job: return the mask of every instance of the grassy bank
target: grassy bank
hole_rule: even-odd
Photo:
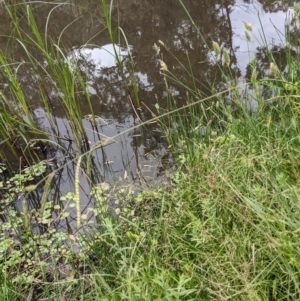
[[[1,223],[0,300],[197,300],[300,300],[300,246],[299,241],[300,183],[299,152],[300,148],[299,73],[299,47],[290,43],[283,49],[287,66],[282,66],[274,59],[272,50],[265,44],[265,53],[269,59],[270,67],[265,76],[258,77],[256,59],[250,60],[251,75],[243,85],[236,86],[228,70],[230,56],[215,43],[214,50],[217,62],[222,51],[224,62],[220,65],[226,89],[205,98],[195,88],[197,80],[191,77],[191,88],[187,88],[186,107],[176,109],[176,100],[170,92],[167,97],[174,111],[166,112],[160,108],[158,100],[156,117],[165,133],[177,165],[177,171],[169,175],[169,186],[151,190],[145,190],[136,197],[129,188],[114,193],[115,203],[114,212],[108,207],[107,200],[109,196],[107,187],[96,185],[91,188],[91,195],[96,201],[95,213],[98,225],[96,229],[87,227],[79,234],[56,232],[49,226],[52,212],[59,209],[45,196],[38,212],[27,212],[25,208],[22,214],[6,206],[3,210],[7,214]],[[28,185],[27,181],[39,181],[46,170],[42,163],[27,170],[26,174],[16,176],[1,185],[7,185],[7,193],[1,201],[12,200],[21,193],[35,190],[35,184]],[[77,203],[79,197],[76,191],[60,198],[66,205],[59,215],[67,214],[67,207]],[[160,65],[168,89],[168,82],[177,80],[161,58]],[[45,192],[49,190],[53,173],[45,183]],[[74,252],[72,247],[75,243],[81,252]],[[77,163],[78,171],[83,160],[81,156]],[[250,40],[251,30],[248,24],[247,32]],[[35,232],[37,224],[42,231]]]
[[[34,276],[28,281],[12,285],[9,274],[4,274],[5,294],[14,294],[14,300],[22,300],[32,288],[35,296],[41,299],[54,300],[61,296],[72,300],[138,300],[299,300],[299,282],[299,192],[299,114],[297,97],[284,96],[276,103],[260,105],[257,114],[250,115],[243,105],[233,112],[237,117],[232,116],[231,109],[227,108],[227,118],[225,130],[221,135],[213,131],[203,139],[193,140],[195,152],[189,156],[181,154],[178,158],[178,171],[171,176],[171,184],[168,190],[143,191],[137,198],[120,195],[120,206],[116,209],[117,219],[107,212],[99,217],[99,228],[86,234],[83,239],[85,243],[85,254],[78,256],[61,250],[59,259],[53,255],[53,272],[49,273],[37,263],[33,272]],[[64,277],[58,268],[62,263],[70,265],[71,273]],[[14,273],[15,265],[10,271]]]

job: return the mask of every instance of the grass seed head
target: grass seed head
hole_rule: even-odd
[[[251,23],[250,23],[243,21],[243,22],[245,26],[246,30],[251,32],[253,29]]]
[[[226,49],[224,47],[223,49],[223,53],[224,61],[227,66],[229,66],[230,62],[230,57]]]
[[[156,43],[154,43],[153,47],[154,51],[155,49],[156,55],[158,55],[160,51],[159,48]]]
[[[160,60],[159,61],[161,67],[160,70],[163,71],[168,71],[168,68],[164,61]]]
[[[221,50],[219,44],[217,42],[213,41],[212,45],[213,44],[214,53],[215,52],[218,57],[221,53]]]
[[[274,77],[278,77],[280,73],[279,69],[275,63],[271,62],[270,65],[270,72]]]

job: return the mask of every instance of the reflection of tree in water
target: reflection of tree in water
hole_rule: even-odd
[[[271,79],[270,84],[278,88],[278,91],[276,88],[276,96],[279,93],[285,93],[285,83],[287,82],[291,83],[291,87],[296,88],[297,84],[297,80],[300,76],[300,65],[297,58],[299,57],[298,51],[292,48],[288,48],[284,45],[274,45],[271,47],[259,47],[256,49],[255,60],[255,66],[257,74],[257,78],[260,79],[267,78]],[[276,81],[276,77],[273,76],[270,71],[270,63],[273,59],[283,77]],[[264,99],[267,99],[275,95],[274,94],[267,83],[266,86],[261,86]],[[246,68],[246,80],[250,82],[252,71],[250,64]],[[294,62],[291,70],[289,64],[289,58]],[[283,80],[286,79],[286,82]]]
[[[186,53],[188,52],[194,75],[198,79],[204,84],[198,84],[200,89],[206,93],[210,93],[210,88],[206,88],[212,83],[217,83],[221,82],[221,74],[218,66],[211,62],[211,55],[210,51],[212,40],[217,41],[221,45],[229,50],[231,57],[231,63],[230,65],[232,74],[240,75],[236,63],[235,50],[232,46],[232,29],[230,19],[230,13],[233,1],[202,1],[200,5],[198,1],[184,1],[196,25],[200,29],[203,36],[199,36],[193,24],[191,23],[179,2],[175,1],[140,1],[138,5],[128,5],[123,1],[119,1],[119,15],[120,23],[127,35],[129,41],[133,42],[134,46],[134,54],[137,59],[136,71],[148,74],[148,81],[152,83],[161,98],[164,86],[162,78],[158,76],[158,69],[157,60],[151,47],[155,43],[159,40],[163,41],[168,49],[175,55],[177,59],[187,66],[188,62]],[[191,83],[191,77],[180,68],[178,61],[171,56],[166,50],[161,47],[168,69],[175,74],[178,79],[188,87]],[[181,95],[185,95],[185,90],[176,85],[176,89]]]
[[[292,59],[296,59],[297,55],[297,49],[300,43],[299,34],[300,32],[299,27],[299,23],[297,19],[294,15],[294,12],[287,15],[285,22],[284,32],[277,31],[281,38],[281,42],[277,45],[272,43],[261,47],[257,47],[255,55],[255,58],[257,62],[257,66],[258,78],[262,78],[265,76],[269,75],[270,63],[271,55],[278,66],[280,71],[288,75],[288,56],[290,55]],[[271,1],[261,1],[265,10],[270,12],[285,11],[294,4],[294,1],[287,1],[284,3],[279,2],[274,3]],[[247,67],[246,77],[248,80],[251,76],[251,69],[250,64]],[[274,26],[275,30],[277,24],[270,24],[270,26]]]
[[[152,108],[155,92],[159,98],[163,98],[164,84],[162,78],[159,74],[159,66],[152,47],[158,40],[162,40],[170,51],[186,66],[188,65],[186,51],[188,51],[190,62],[193,68],[194,76],[204,84],[197,83],[197,87],[206,94],[210,93],[209,85],[213,82],[217,89],[222,80],[220,69],[212,60],[211,45],[213,39],[229,51],[231,59],[230,70],[232,74],[238,77],[240,75],[235,54],[236,50],[232,47],[233,31],[230,18],[231,11],[236,2],[232,0],[204,0],[200,1],[194,0],[183,1],[200,31],[204,37],[200,37],[178,1],[172,0],[132,0],[122,1],[115,1],[115,26],[120,25],[126,33],[129,43],[133,45],[133,55],[136,63],[135,71],[146,78],[145,82],[138,77],[140,99]],[[92,37],[99,34],[93,41],[94,45],[102,46],[110,42],[106,35],[100,32],[104,28],[99,0],[75,0],[71,3],[57,7],[52,13],[49,25],[49,35],[55,39],[66,29],[62,37],[62,44],[68,47],[82,45]],[[106,116],[118,118],[122,114],[132,114],[130,104],[122,86],[122,82],[116,67],[103,68],[99,70],[91,61],[85,63],[89,73],[88,78],[92,93],[92,101],[99,112],[105,112]],[[175,74],[179,80],[188,86],[191,86],[191,77],[180,68],[178,62],[162,47],[162,52],[169,70]],[[286,10],[294,1],[276,2],[272,0],[259,1],[245,0],[242,2],[250,5],[260,3],[266,11],[276,12],[280,10]],[[45,21],[52,5],[40,5],[32,4],[38,26],[44,31]],[[173,88],[183,99],[186,91],[178,85],[173,84]],[[78,19],[72,25],[66,28],[74,19]],[[83,106],[84,111],[88,106]],[[209,44],[205,44],[204,39]]]
[[[258,2],[261,4],[264,11],[267,12],[275,13],[281,11],[286,11],[291,7],[294,5],[295,1],[293,0],[278,1],[268,0],[244,0],[245,3],[249,3]]]

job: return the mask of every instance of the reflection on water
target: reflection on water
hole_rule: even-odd
[[[32,1],[31,5],[34,10],[36,21],[43,33],[47,25],[49,39],[64,46],[67,50],[68,59],[76,60],[81,70],[85,73],[92,104],[98,122],[95,127],[86,117],[84,124],[87,130],[90,146],[105,138],[115,136],[138,123],[122,81],[114,55],[115,50],[126,67],[129,53],[133,56],[135,63],[135,75],[137,79],[140,99],[145,106],[154,111],[155,94],[163,105],[165,101],[164,84],[156,54],[153,49],[153,44],[161,40],[166,46],[159,48],[169,69],[182,82],[188,86],[192,85],[189,75],[180,68],[177,59],[187,65],[187,52],[195,75],[199,80],[199,89],[204,93],[210,93],[209,84],[214,82],[217,89],[221,79],[221,74],[210,49],[213,40],[228,50],[231,58],[230,67],[231,73],[241,78],[249,76],[249,58],[256,56],[259,61],[259,71],[262,75],[268,64],[263,52],[261,40],[265,39],[269,45],[284,45],[285,41],[282,34],[285,30],[287,13],[295,1],[253,0],[188,0],[184,2],[202,36],[198,34],[179,2],[175,0],[127,0],[115,1],[114,13],[114,26],[121,26],[127,37],[130,47],[113,46],[106,33],[99,0],[74,0],[64,4],[53,1],[38,3]],[[161,162],[160,158],[167,153],[156,125],[152,124],[127,133],[116,138],[116,142],[99,149],[93,153],[93,163],[97,170],[97,181],[101,182],[126,175],[134,180],[138,175],[155,176],[160,172]],[[17,71],[26,92],[35,116],[43,130],[51,132],[51,127],[42,108],[34,82],[32,71],[27,69],[25,65]],[[70,129],[59,102],[58,92],[49,85],[47,88],[54,103],[53,114],[58,126],[60,137],[70,137]],[[74,164],[70,163],[61,171],[57,186],[60,189],[53,191],[53,198],[57,198],[69,191],[73,191]],[[0,3],[0,49],[4,51],[11,31],[11,25],[4,5]],[[15,60],[22,62],[27,59],[18,43],[11,45],[10,50]],[[170,83],[170,87],[179,102],[184,100],[186,90],[174,83]],[[250,43],[246,41],[243,21],[252,23],[254,38]],[[88,193],[89,186],[83,174],[81,182],[82,194]],[[65,162],[64,153],[58,150],[57,161],[61,165]],[[84,115],[90,115],[88,106],[83,102],[82,109]],[[144,108],[142,118],[146,120],[152,115]],[[70,149],[70,141],[65,140],[63,148]],[[130,83],[130,74],[125,69],[125,75]],[[5,91],[6,85],[3,81],[0,86]],[[48,156],[53,157],[54,153],[49,152]],[[84,202],[82,210],[88,205]],[[176,58],[170,56],[171,51]],[[36,54],[37,59],[43,60]]]
[[[115,51],[122,60],[122,57],[127,57],[129,53],[130,49],[123,48],[116,45],[111,44],[107,44],[98,48],[88,48],[84,47],[79,49],[74,50],[71,52],[71,56],[77,59],[79,58],[84,61],[88,64],[92,63],[98,70],[98,73],[95,73],[92,75],[96,77],[102,73],[102,68],[107,68],[116,67]],[[89,70],[84,70],[87,71]]]

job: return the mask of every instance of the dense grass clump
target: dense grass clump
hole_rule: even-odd
[[[89,252],[84,265],[87,273],[75,272],[76,277],[66,286],[65,279],[51,285],[52,294],[62,290],[72,299],[79,295],[86,300],[180,300],[298,300],[300,296],[299,283],[299,200],[299,115],[296,97],[281,96],[281,100],[270,104],[260,103],[256,114],[249,113],[242,102],[234,107],[220,104],[226,114],[226,126],[222,133],[213,130],[204,137],[194,138],[194,153],[183,152],[177,157],[178,171],[170,176],[170,188],[143,192],[136,198],[124,191],[117,198],[116,216],[104,215],[99,220],[99,228],[93,236],[85,238]]]
[[[297,161],[299,150],[299,129],[297,99],[285,97],[279,102],[268,105],[262,103],[254,116],[244,110],[243,105],[233,112],[235,116],[239,111],[239,118],[232,118],[222,136],[213,131],[207,139],[194,140],[195,152],[189,156],[181,156],[177,159],[182,162],[178,171],[172,177],[172,184],[169,191],[163,190],[144,193],[130,205],[130,210],[135,210],[135,217],[129,221],[124,215],[128,208],[120,213],[120,221],[115,224],[113,220],[105,220],[103,226],[99,241],[91,245],[101,263],[101,269],[107,282],[101,290],[111,300],[290,300],[300,299],[299,258],[299,165]],[[231,109],[224,107],[230,120]]]

